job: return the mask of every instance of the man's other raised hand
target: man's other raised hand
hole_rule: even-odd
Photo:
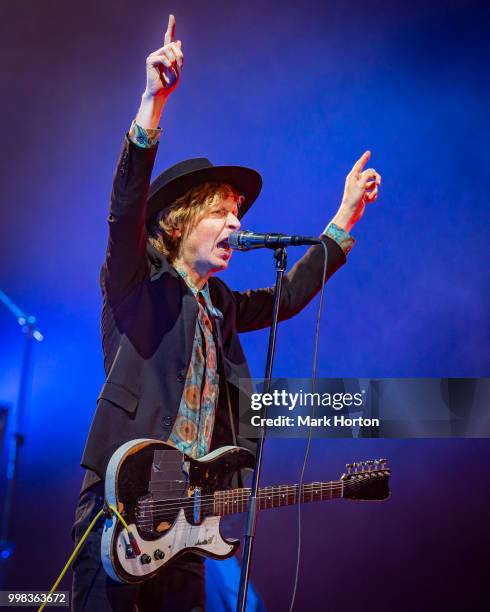
[[[145,94],[148,96],[162,96],[165,98],[169,96],[179,83],[184,58],[182,50],[182,44],[180,40],[175,40],[175,34],[176,24],[175,15],[169,15],[167,30],[164,37],[164,45],[149,55],[146,61],[146,71],[147,81]]]

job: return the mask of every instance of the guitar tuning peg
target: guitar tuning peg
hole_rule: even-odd
[[[369,472],[370,471],[374,468],[373,467],[374,461],[372,460],[367,460],[365,463]]]
[[[386,465],[388,460],[386,459],[380,459],[378,460],[381,465],[381,468],[384,469]]]
[[[366,462],[362,461],[358,463],[359,467],[361,471],[364,471],[366,464]]]
[[[348,474],[350,474],[353,467],[353,464],[351,463],[347,464],[346,463],[346,467]]]

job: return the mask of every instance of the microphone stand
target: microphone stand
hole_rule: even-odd
[[[32,369],[33,341],[42,342],[43,336],[36,326],[36,319],[33,315],[28,316],[18,307],[14,303],[4,292],[0,290],[0,300],[12,313],[16,318],[24,335],[24,346],[20,379],[17,402],[12,411],[12,426],[8,452],[6,493],[3,506],[0,527],[0,556],[2,560],[7,560],[12,554],[15,545],[8,540],[14,493],[15,481],[18,464],[19,450],[24,441],[24,436],[21,430],[23,418],[30,388]]]
[[[251,491],[248,508],[244,543],[244,547],[236,612],[245,612],[248,586],[250,575],[251,560],[254,541],[258,506],[259,483],[266,432],[263,425],[258,439]],[[270,391],[276,339],[279,309],[284,274],[287,263],[287,253],[285,247],[280,247],[274,251],[276,277],[271,328],[270,329],[264,388],[265,394]],[[264,406],[263,418],[267,418],[268,407]]]

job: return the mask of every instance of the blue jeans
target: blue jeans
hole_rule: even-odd
[[[104,572],[100,557],[100,545],[104,518],[100,517],[94,528],[89,535],[73,564],[72,605],[72,612],[203,612],[205,608],[205,572],[204,559],[197,555],[189,554],[168,564],[153,578],[136,585],[120,583],[113,580]],[[71,536],[76,544],[80,540],[90,523],[102,507],[104,495],[104,482],[99,482],[81,493]]]

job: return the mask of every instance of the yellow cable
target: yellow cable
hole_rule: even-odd
[[[127,531],[129,534],[130,532],[130,530],[126,522],[119,512],[113,505],[109,505],[109,508],[115,513],[119,520],[120,520]]]
[[[97,521],[104,512],[103,508],[92,521],[81,539],[77,545],[56,581],[50,591],[47,597],[53,594],[73,561]],[[109,508],[115,513],[117,517],[123,524],[128,533],[131,533],[127,523],[118,511],[113,505],[109,505]],[[42,612],[48,601],[45,601],[38,610],[38,612]]]

